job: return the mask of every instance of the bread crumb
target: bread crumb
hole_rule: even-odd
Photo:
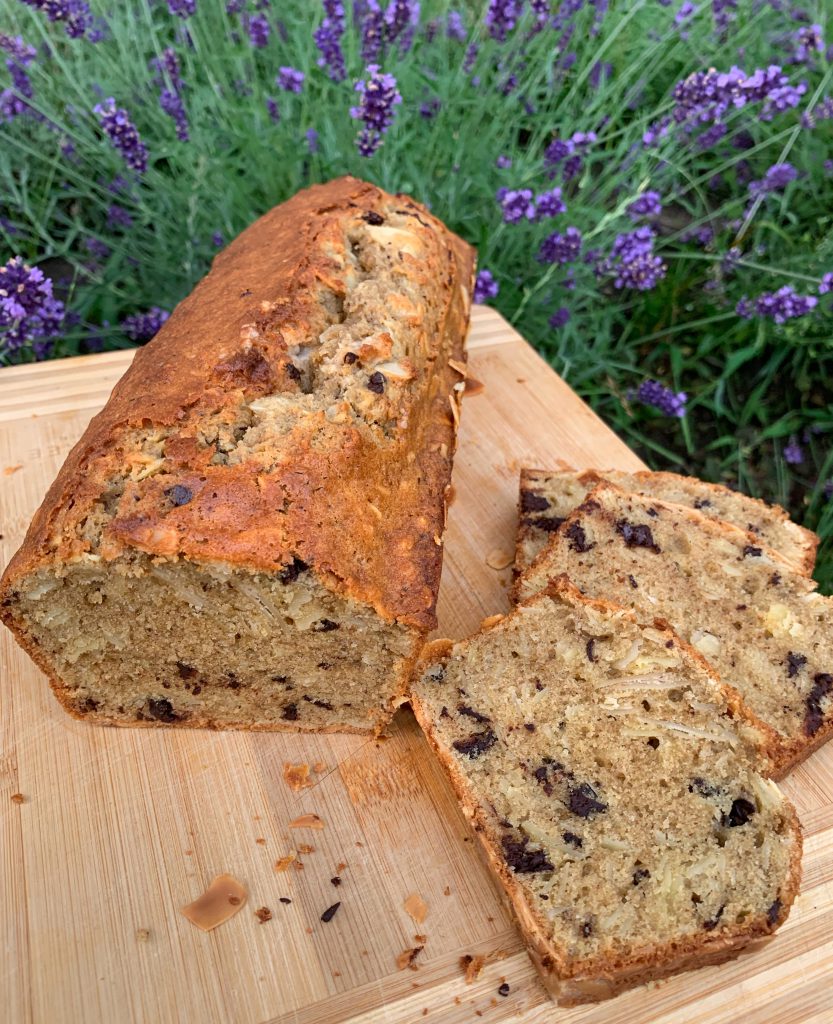
[[[263,924],[272,919],[272,913],[270,909],[264,906],[255,911],[255,915],[259,923]]]
[[[235,915],[246,902],[247,893],[243,885],[227,873],[215,877],[206,891],[192,903],[180,908],[182,914],[197,927],[206,932],[211,931]]]
[[[18,792],[11,795],[10,799],[14,803],[19,805],[24,803],[26,798],[22,794]]]
[[[136,937],[137,941],[142,942],[148,942],[150,935],[149,929],[145,928],[138,928],[136,931]]]
[[[304,865],[301,861],[296,858],[294,865],[295,870],[299,872],[304,870]]]
[[[344,870],[348,865],[344,862],[339,862],[341,863],[337,864],[336,869],[335,868],[337,874]]]
[[[427,941],[427,935],[421,934],[413,934],[414,941],[420,944],[424,945]]]
[[[21,464],[13,464],[5,467],[3,471],[3,476],[11,476],[16,472],[23,468]]]
[[[321,774],[327,770],[326,765],[322,762],[318,761],[313,766],[313,771],[317,774]]]
[[[279,859],[275,864],[274,870],[279,873],[287,871],[296,859],[296,854],[293,852]]]
[[[428,907],[424,900],[416,893],[412,893],[404,900],[404,909],[413,920],[418,925],[423,923],[428,913]]]
[[[336,970],[332,971],[332,976],[338,978],[336,977],[341,977],[341,972]]]
[[[450,886],[446,886],[443,891],[443,895],[445,896],[449,896],[451,895],[451,891]]]
[[[424,946],[418,946],[411,948],[407,948],[396,957],[397,969],[402,970],[408,968],[414,971],[418,970],[418,966],[415,962],[416,958],[422,950]]]
[[[289,825],[290,828],[299,828],[322,829],[325,827],[325,823],[321,817],[314,813],[307,813],[293,820]]]
[[[474,956],[467,954],[460,958],[459,964],[464,973],[464,980],[467,985],[472,984],[480,975],[486,962],[485,956],[481,955]]]
[[[514,553],[501,549],[496,549],[489,552],[486,557],[486,562],[489,567],[498,570],[502,570],[510,566],[514,561]]]
[[[486,630],[493,627],[503,620],[504,617],[501,613],[484,618],[481,622],[481,630]]]
[[[298,848],[298,852],[305,854],[310,854],[315,852],[315,847],[311,845],[307,844],[299,844]]]
[[[467,364],[453,359],[448,359],[448,365],[454,370],[461,374],[461,376],[466,377],[468,370]]]
[[[466,381],[465,391],[464,393],[465,397],[473,397],[481,393],[485,390],[485,384],[475,378],[469,377]]]
[[[266,843],[266,839],[262,837],[259,837],[255,839],[257,845],[265,845]]]
[[[294,765],[290,763],[284,763],[283,778],[293,791],[300,791],[301,789],[311,787],[313,783],[309,776],[310,770],[309,765],[305,764]]]

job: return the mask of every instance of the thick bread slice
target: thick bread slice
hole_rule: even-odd
[[[833,725],[833,599],[817,594],[814,582],[795,572],[778,554],[761,545],[756,536],[681,506],[623,492],[609,484],[601,484],[567,520],[550,546],[516,583],[515,597],[523,599],[543,588],[549,578],[566,571],[587,596],[605,598],[634,608],[639,616],[659,615],[706,657],[724,681],[737,689],[750,710],[775,731],[771,753],[776,778],[782,775],[830,736]]]
[[[664,472],[587,471],[522,469],[520,476],[519,519],[515,568],[518,574],[528,567],[545,547],[552,533],[600,482],[607,481],[625,490],[698,509],[708,518],[724,520],[742,529],[755,533],[760,542],[777,551],[800,572],[808,576],[812,574],[819,539],[816,534],[792,522],[785,510],[718,485],[706,483],[695,478]]]
[[[360,732],[379,730],[399,705],[424,638],[435,626],[444,523],[463,382],[474,251],[418,203],[347,176],[303,191],[257,220],[215,258],[211,271],[179,305],[153,341],[143,348],[68,457],[0,582],[0,616],[45,674],[66,711],[100,724]]]
[[[640,982],[727,958],[755,938],[770,934],[786,917],[799,885],[801,837],[794,811],[775,785],[756,772],[759,737],[735,693],[717,683],[705,662],[661,622],[640,626],[633,613],[605,602],[587,600],[563,577],[490,628],[462,642],[437,641],[425,650],[421,672],[411,692],[414,710],[444,766],[516,914],[532,956],[550,993],[563,1005],[601,999]]]

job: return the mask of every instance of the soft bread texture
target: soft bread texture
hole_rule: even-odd
[[[515,568],[518,573],[526,569],[545,548],[552,534],[599,483],[607,481],[626,491],[697,509],[708,518],[726,521],[742,529],[755,533],[761,543],[777,551],[800,573],[812,575],[818,543],[817,535],[791,521],[784,509],[733,491],[726,487],[671,473],[645,471],[630,473],[613,470],[545,470],[523,468],[520,475],[519,519]]]
[[[382,727],[398,704],[423,637],[434,627],[446,504],[464,376],[474,252],[418,203],[350,177],[303,191],[253,224],[216,258],[211,271],[144,349],[70,454],[0,583],[2,618],[49,678],[62,705],[73,715],[113,724],[368,731]]]
[[[412,693],[413,710],[439,756],[518,919],[531,954],[551,995],[564,1006],[604,998],[648,979],[726,959],[747,944],[771,933],[786,918],[800,881],[801,836],[795,813],[775,784],[758,774],[762,737],[734,691],[721,685],[704,661],[660,621],[642,626],[630,610],[585,598],[563,577],[482,632],[462,642],[437,641],[426,649]]]
[[[660,615],[710,662],[724,682],[737,689],[748,708],[771,729],[770,753],[776,778],[781,776],[829,737],[833,729],[833,599],[817,594],[814,582],[797,572],[779,555],[761,544],[757,536],[688,508],[624,492],[609,484],[600,484],[556,532],[550,545],[516,582],[515,597],[523,600],[545,587],[549,579],[566,571],[586,595],[608,599],[632,608],[641,616]]]

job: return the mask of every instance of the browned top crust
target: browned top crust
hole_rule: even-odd
[[[35,566],[73,561],[93,552],[110,561],[137,549],[153,556],[226,564],[264,571],[291,571],[300,559],[334,590],[373,606],[381,616],[423,629],[432,629],[441,562],[444,494],[450,475],[461,374],[447,363],[463,359],[475,252],[417,203],[349,176],[305,190],[261,217],[215,258],[210,272],[178,306],[155,339],[139,352],[107,403],[72,450],[35,517],[22,546],[6,571],[0,595]],[[406,380],[380,394],[361,376],[359,398],[335,408],[309,398],[319,385],[302,364],[309,355],[313,366],[321,333],[344,320],[344,300],[356,280],[359,254],[350,239],[362,231],[382,240],[387,262],[383,270],[399,289],[385,298],[417,341],[396,365]],[[248,439],[253,400],[278,395],[296,400],[296,406]],[[390,353],[390,336],[383,333],[360,359],[371,367]]]

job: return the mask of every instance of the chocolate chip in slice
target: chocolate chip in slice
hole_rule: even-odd
[[[588,818],[598,813],[605,813],[609,807],[597,798],[597,792],[587,783],[585,782],[576,787],[571,787],[568,792],[568,806],[571,812],[582,818]]]
[[[535,850],[531,851],[527,849],[529,838],[525,836],[518,841],[510,836],[504,836],[502,840],[502,848],[505,861],[516,873],[534,873],[555,870],[553,865],[543,850]]]
[[[585,553],[596,545],[587,542],[586,532],[579,522],[574,522],[569,524],[565,531],[565,536],[569,539],[571,549],[579,553]]]
[[[789,651],[787,655],[787,662],[788,678],[794,678],[807,663],[807,657],[802,654]]]
[[[633,524],[624,519],[618,519],[615,524],[616,531],[622,536],[626,546],[630,548],[642,547],[657,553],[661,553],[661,549],[654,539],[650,527],[644,524]]]
[[[467,756],[471,759],[475,759],[488,750],[497,742],[497,738],[495,734],[490,728],[485,731],[480,733],[473,733],[466,739],[453,741],[452,746],[459,752]]]
[[[381,394],[385,391],[386,378],[381,372],[375,371],[369,378],[367,384],[367,389],[377,394]]]
[[[193,492],[189,487],[180,484],[176,484],[164,491],[164,492],[174,506],[182,506],[188,504],[193,498]]]
[[[741,797],[734,800],[728,815],[723,815],[722,820],[722,824],[732,827],[739,827],[745,825],[756,812],[756,807],[752,802]]]
[[[529,512],[544,511],[550,507],[550,503],[548,499],[539,494],[529,491],[524,491],[521,496],[521,508],[523,512]]]

